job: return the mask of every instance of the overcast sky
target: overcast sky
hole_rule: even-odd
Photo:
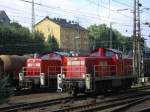
[[[133,13],[132,15],[133,0],[110,0],[110,15],[109,12],[109,0],[34,0],[36,4],[37,3],[42,5],[35,5],[35,23],[39,22],[42,19],[46,16],[48,16],[52,18],[56,17],[65,18],[69,20],[79,21],[80,25],[87,27],[92,24],[100,24],[104,23],[108,25],[108,27],[111,20],[112,24],[112,27],[120,31],[123,35],[127,35],[128,36],[132,35],[133,30],[132,25],[133,27]],[[11,21],[15,21],[18,22],[24,26],[29,27],[30,29],[31,23],[31,3],[24,2],[20,0],[0,0],[0,10],[5,10],[11,20]],[[142,34],[146,40],[147,45],[150,47],[150,37],[147,36],[150,35],[150,27],[144,26],[142,23],[146,22],[150,22],[150,10],[143,10],[141,14],[141,23]],[[140,0],[143,6],[142,9],[145,8],[150,8],[150,0]],[[119,8],[119,10],[124,9],[129,9],[127,10],[121,11],[117,11]],[[29,1],[33,1],[31,0],[26,0]]]

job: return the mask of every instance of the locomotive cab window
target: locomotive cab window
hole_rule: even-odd
[[[105,52],[105,56],[110,57],[112,58],[114,54],[112,51],[106,50]]]

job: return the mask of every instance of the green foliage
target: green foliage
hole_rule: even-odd
[[[47,42],[48,48],[48,50],[53,51],[54,51],[58,50],[59,46],[58,47],[58,43],[55,37],[54,36],[50,36],[49,34]]]
[[[9,80],[8,82],[8,77],[6,77],[0,80],[0,104],[4,102],[12,93],[12,90],[9,86],[8,88],[9,82],[8,84]]]
[[[36,53],[34,52],[35,50],[37,54],[38,53],[41,53],[46,51],[46,45],[44,44],[46,44],[44,40],[44,35],[42,33],[38,32],[34,32],[32,35],[32,40],[33,44],[32,44],[34,49],[33,50],[32,54],[33,53]],[[34,48],[34,46],[35,46],[35,47]]]
[[[133,46],[133,38],[131,37],[126,37],[125,42],[125,52],[127,53],[132,50]]]
[[[96,24],[92,25],[88,28],[89,32],[89,36],[90,42],[92,46],[90,47],[96,47],[94,48],[103,47],[108,47],[109,43],[108,42],[109,37],[108,39],[109,35],[108,37],[109,33],[109,31],[106,25],[105,24],[99,25],[94,25]]]
[[[89,36],[90,44],[91,49],[101,47],[105,48],[109,48],[110,42],[110,31],[111,29],[104,24],[98,25],[94,25],[96,24],[92,25],[89,27],[88,28],[89,32]],[[131,45],[132,45],[129,38],[127,38],[124,36],[118,31],[114,29],[112,29],[112,48],[117,49],[124,51],[127,47],[128,50],[131,49]]]
[[[16,23],[11,23],[9,27],[6,27],[0,26],[0,45],[1,53],[6,54],[17,54],[22,55],[20,54],[36,53],[34,52],[39,53],[44,52],[46,48],[45,43],[43,39],[44,37],[41,33],[37,32],[36,32],[33,34],[30,32],[28,28],[24,27],[23,28],[20,24]]]

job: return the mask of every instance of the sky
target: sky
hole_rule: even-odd
[[[112,24],[112,28],[116,29],[126,36],[131,36],[133,33],[133,0],[110,0],[110,7],[109,4],[109,0],[34,0],[35,3],[40,4],[38,5],[35,4],[35,23],[39,22],[41,20],[45,17],[48,16],[51,18],[65,18],[68,20],[75,21],[79,22],[80,25],[86,28],[91,25],[94,24],[101,24],[106,23],[109,27],[110,21]],[[30,28],[31,30],[31,12],[32,6],[31,8],[31,3],[24,2],[20,0],[0,0],[0,10],[5,10],[5,11],[11,20],[11,22],[18,22],[24,26]],[[150,32],[150,27],[147,26],[142,23],[149,22],[150,22],[150,10],[146,10],[145,8],[150,8],[150,0],[140,0],[140,3],[142,3],[141,20],[141,27],[142,35],[145,39],[146,44],[150,47],[150,36],[149,38]],[[32,2],[32,0],[25,0],[28,1]]]

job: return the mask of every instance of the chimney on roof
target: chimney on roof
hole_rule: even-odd
[[[59,19],[61,18],[56,18],[57,21],[61,20]]]
[[[71,21],[67,22],[70,24],[71,24]]]
[[[65,22],[66,24],[66,19],[60,19],[60,22],[64,24]]]
[[[49,18],[49,16],[46,16],[46,18]]]
[[[73,24],[76,22],[72,21],[72,25]]]
[[[54,18],[55,22],[57,19],[58,18]]]

